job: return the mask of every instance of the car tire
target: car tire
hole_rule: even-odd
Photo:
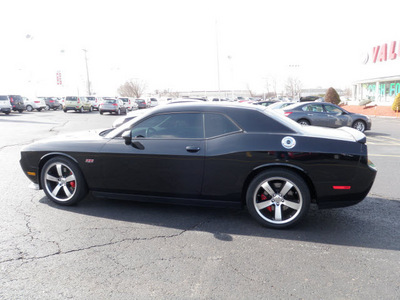
[[[100,110],[99,112],[102,116],[103,113],[104,112]]]
[[[49,105],[46,105],[45,110],[49,111],[50,109]]]
[[[31,105],[27,105],[26,108],[26,109],[28,112],[32,112],[33,111],[33,107]]]
[[[67,113],[67,109],[63,109],[64,112]]]
[[[121,110],[119,108],[116,113],[118,115],[122,114],[121,113]]]
[[[246,193],[246,202],[248,210],[252,217],[264,226],[272,228],[287,228],[297,223],[304,218],[308,211],[311,199],[309,188],[303,178],[294,172],[284,169],[272,169],[258,174],[251,182]]]
[[[37,111],[40,112],[41,112],[42,108],[37,108]]]
[[[307,120],[305,119],[301,119],[297,121],[299,124],[305,126],[309,126],[310,124],[311,123]]]
[[[83,105],[79,110],[79,113],[83,113],[84,111]]]
[[[91,106],[90,105],[89,112],[92,112],[93,111],[93,107]]]
[[[58,204],[67,206],[75,204],[82,200],[86,196],[88,191],[85,180],[77,164],[70,159],[58,156],[60,157],[55,157],[46,162],[42,169],[40,177],[41,181],[41,185],[47,197],[52,201]]]
[[[5,112],[6,115],[9,115],[11,113],[9,112]]]
[[[22,113],[24,111],[20,109],[20,110],[17,111],[20,113]]]
[[[364,132],[366,128],[366,125],[364,121],[360,120],[357,120],[353,123],[352,128],[353,128],[361,132]]]

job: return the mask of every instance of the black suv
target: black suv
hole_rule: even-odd
[[[10,99],[10,103],[13,111],[17,111],[20,113],[21,113],[26,109],[22,97],[19,95],[8,95],[9,99]]]

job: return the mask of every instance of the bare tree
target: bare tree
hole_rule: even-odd
[[[265,79],[265,89],[266,91],[265,96],[268,98],[272,97],[276,97],[277,95],[277,81],[275,77],[268,77],[266,78]]]
[[[121,96],[126,97],[131,97],[140,98],[144,92],[147,86],[145,82],[137,79],[133,80],[132,79],[126,82],[118,88],[118,92]]]
[[[299,95],[301,90],[302,84],[300,80],[298,78],[294,77],[288,77],[285,84],[285,90],[287,95],[292,97],[293,98],[298,95]]]

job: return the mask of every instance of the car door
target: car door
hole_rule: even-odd
[[[325,103],[323,106],[329,120],[330,126],[328,127],[334,127],[351,126],[351,120],[350,116],[341,109],[338,107],[334,105]]]
[[[102,183],[102,190],[116,190],[121,192],[137,194],[177,197],[196,197],[200,195],[201,190],[204,165],[205,145],[203,125],[203,117],[201,113],[172,113],[151,116],[132,127],[130,133],[132,138],[130,145],[126,145],[122,137],[117,137],[108,142],[103,148],[102,178],[106,178]]]
[[[328,123],[329,123],[327,119],[326,114],[321,104],[319,103],[311,103],[302,107],[302,111],[303,110],[305,114],[304,116],[311,121],[311,125],[320,126],[329,126]]]

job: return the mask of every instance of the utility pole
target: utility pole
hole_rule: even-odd
[[[89,97],[91,94],[90,82],[89,75],[88,65],[87,58],[87,50],[85,49],[83,49],[81,50],[85,52],[85,61],[86,65],[87,81],[87,90]]]

